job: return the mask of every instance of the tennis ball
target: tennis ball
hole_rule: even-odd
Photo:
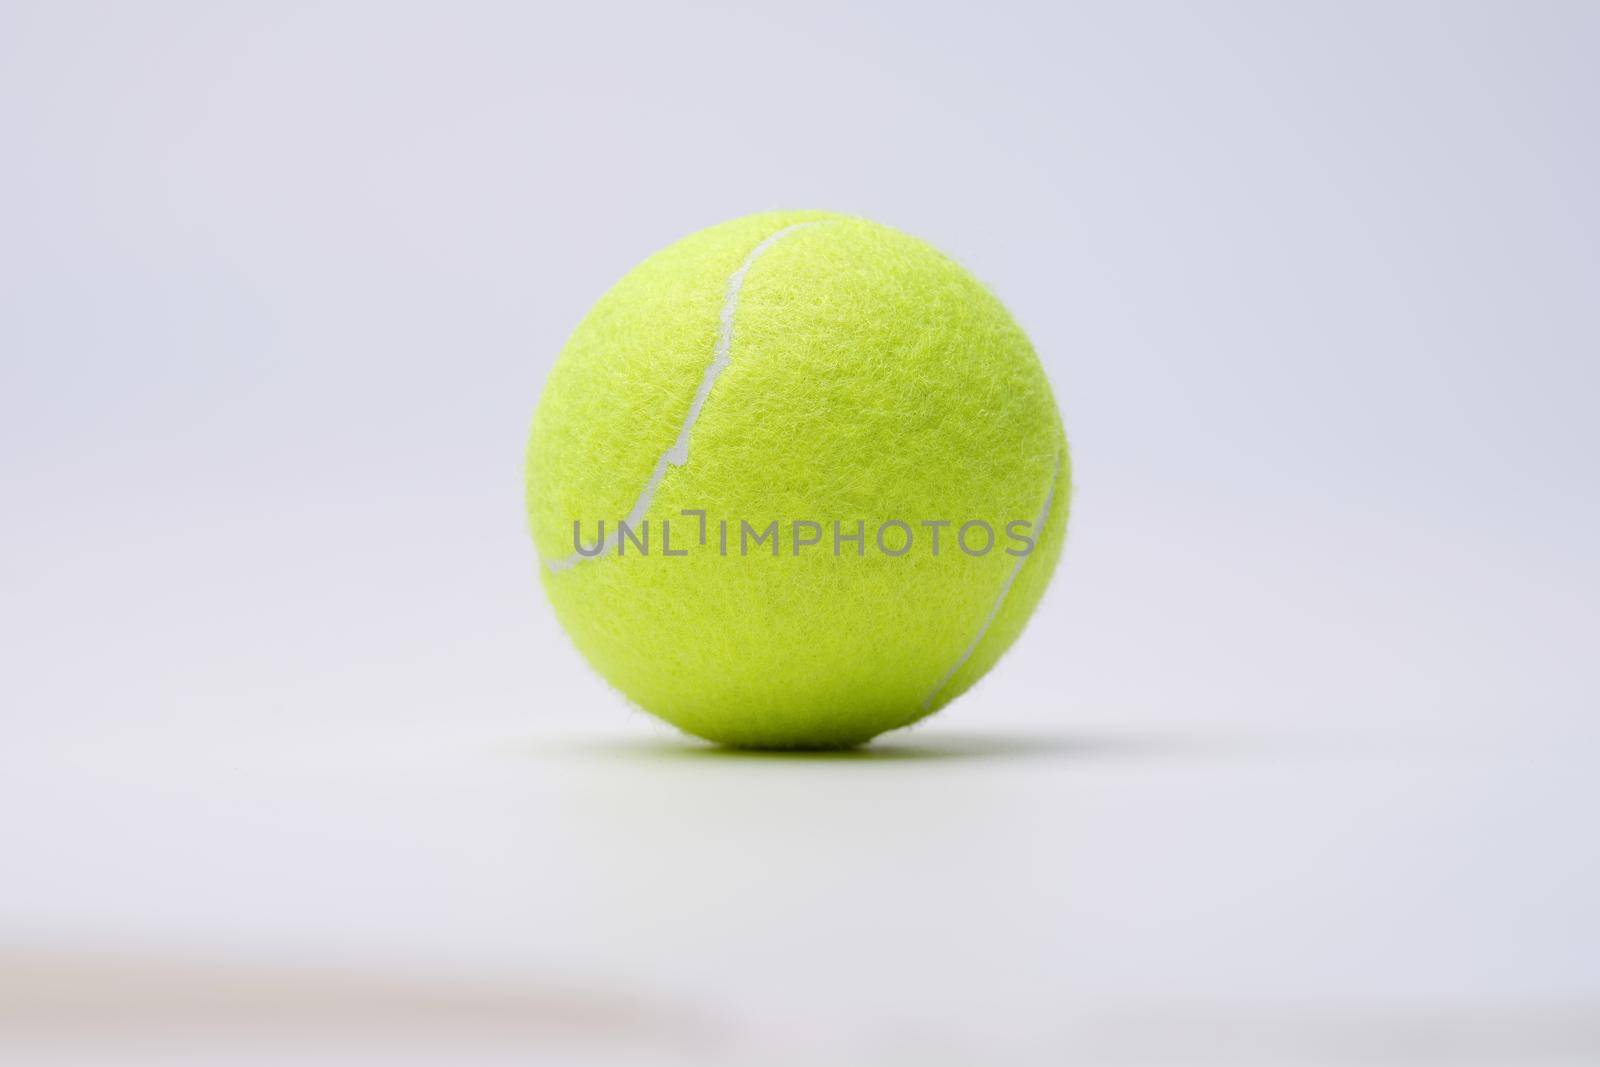
[[[695,233],[645,260],[594,305],[556,360],[535,413],[527,457],[527,502],[543,585],[565,629],[594,668],[631,701],[693,735],[735,747],[845,748],[931,714],[974,684],[1015,640],[1046,586],[1062,546],[1071,486],[1067,447],[1049,384],[1027,338],[995,297],[961,267],[919,240],[866,220],[819,212],[781,212],[744,217]]]

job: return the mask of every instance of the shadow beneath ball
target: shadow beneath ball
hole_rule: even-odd
[[[1418,741],[1385,734],[1312,732],[1303,734],[1221,727],[1214,730],[1182,732],[1013,733],[919,730],[890,733],[861,746],[844,749],[758,749],[721,746],[680,735],[568,742],[558,747],[570,754],[577,751],[609,759],[628,759],[654,762],[694,761],[802,763],[873,763],[1047,761],[1094,763],[1113,761],[1160,762],[1200,762],[1262,759],[1284,761],[1393,757],[1416,751]],[[1423,738],[1425,749],[1438,747]]]
[[[585,746],[590,751],[616,757],[659,760],[806,762],[883,762],[1054,760],[1092,760],[1122,758],[1148,758],[1177,755],[1207,747],[1216,741],[1189,736],[1125,734],[1074,735],[927,732],[903,737],[887,736],[853,748],[809,749],[763,749],[722,746],[685,737],[630,739]]]

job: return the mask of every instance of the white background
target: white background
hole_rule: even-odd
[[[25,1062],[416,1062],[865,1060],[931,1062],[1589,1063],[1600,1057],[1600,848],[1595,831],[1597,357],[1600,353],[1600,8],[1587,4],[674,5],[12,4],[0,8],[0,716],[0,1049]],[[929,723],[846,758],[742,757],[699,748],[629,708],[584,668],[541,599],[520,503],[523,436],[545,371],[589,303],[648,252],[717,220],[782,206],[860,213],[931,240],[991,284],[1030,332],[1053,379],[1074,453],[1077,490],[1066,555],[1030,629],[988,681]]]

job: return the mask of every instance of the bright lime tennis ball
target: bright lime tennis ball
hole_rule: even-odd
[[[571,638],[598,672],[632,701],[693,735],[734,746],[791,748],[851,746],[935,712],[977,681],[1015,640],[1044,590],[1062,546],[1071,485],[1068,452],[1048,382],[1027,338],[995,297],[962,268],[921,241],[865,220],[817,212],[782,212],[745,217],[697,233],[648,258],[607,293],[580,324],[555,363],[536,411],[527,458],[527,501],[545,589]]]

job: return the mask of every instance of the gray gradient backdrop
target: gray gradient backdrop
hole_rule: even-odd
[[[1600,849],[1596,833],[1596,389],[1600,382],[1600,5],[1577,3],[938,5],[48,4],[0,4],[0,648],[0,1049],[77,1061],[462,1062],[849,1059],[930,1062],[1590,1063],[1600,1057]],[[855,759],[779,760],[708,755],[631,710],[586,671],[541,600],[519,499],[523,437],[544,373],[586,307],[642,255],[716,220],[781,206],[864,214],[931,240],[991,283],[1032,335],[1055,384],[1074,451],[1078,491],[1066,555],[1032,627],[989,680],[934,720]]]

